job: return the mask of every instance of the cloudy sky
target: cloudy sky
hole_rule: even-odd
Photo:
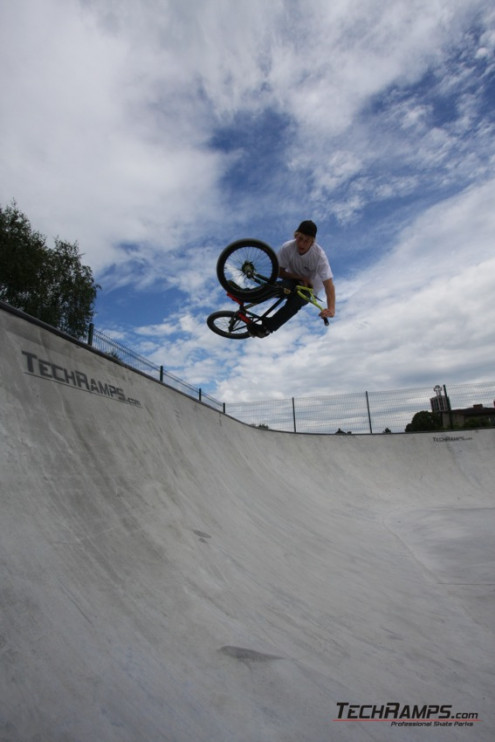
[[[197,0],[16,0],[0,8],[0,69],[2,92],[0,127],[0,202],[4,207],[13,200],[46,237],[76,241],[100,285],[95,320],[96,327],[220,400],[239,401],[494,380],[495,376],[495,13],[492,0]],[[268,339],[236,341],[216,337],[205,325],[208,313],[231,305],[215,279],[216,258],[225,245],[238,238],[256,236],[278,249],[304,218],[317,221],[319,241],[329,255],[337,292],[337,315],[327,330],[310,306]]]

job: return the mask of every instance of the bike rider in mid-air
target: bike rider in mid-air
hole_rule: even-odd
[[[335,290],[332,271],[327,257],[321,246],[316,242],[317,226],[312,220],[304,220],[294,233],[294,239],[284,243],[278,252],[279,270],[282,285],[291,289],[298,285],[312,287],[317,294],[323,288],[326,294],[327,308],[320,313],[321,318],[335,317]],[[293,290],[284,305],[271,317],[265,317],[261,323],[250,323],[247,328],[250,335],[262,338],[277,330],[300,310],[307,302]]]

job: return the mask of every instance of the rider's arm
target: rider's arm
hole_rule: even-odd
[[[285,268],[281,267],[279,269],[279,277],[283,279],[289,279],[296,280],[302,285],[311,287],[311,284],[309,280],[298,274],[288,271]]]
[[[323,281],[323,283],[325,290],[327,301],[327,308],[321,312],[321,317],[334,317],[335,313],[335,287],[332,278]]]

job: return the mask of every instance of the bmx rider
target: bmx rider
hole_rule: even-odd
[[[327,257],[322,247],[316,242],[317,226],[312,220],[306,220],[301,222],[294,234],[294,239],[284,243],[280,249],[277,256],[279,263],[279,275],[282,285],[291,289],[298,285],[312,287],[317,294],[323,288],[326,295],[327,307],[319,314],[323,318],[335,317],[335,290],[332,271]],[[277,330],[297,313],[307,302],[293,291],[284,304],[273,316],[264,318],[261,324],[257,323],[250,323],[247,329],[251,336],[263,338]]]

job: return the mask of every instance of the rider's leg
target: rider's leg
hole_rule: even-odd
[[[302,298],[294,291],[292,291],[284,305],[272,316],[264,318],[263,325],[269,332],[273,332],[277,330],[297,313],[307,302],[306,300]],[[291,289],[300,284],[294,280],[286,279],[282,281],[282,285]]]

